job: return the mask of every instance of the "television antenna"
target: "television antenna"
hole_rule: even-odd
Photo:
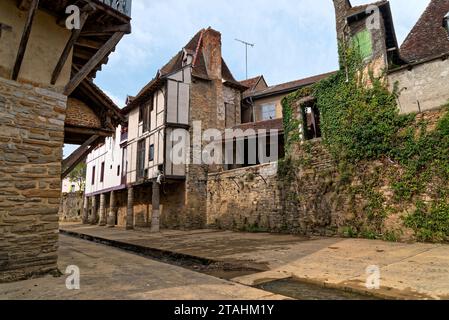
[[[245,49],[246,63],[246,81],[248,78],[248,47],[253,47],[256,45],[239,39],[235,39],[235,41],[237,41],[245,45]]]

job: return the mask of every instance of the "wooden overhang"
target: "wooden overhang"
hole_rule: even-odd
[[[84,124],[82,120],[77,123],[66,121],[65,130],[65,144],[81,145],[73,154],[63,161],[62,168],[62,177],[63,179],[81,162],[86,158],[88,154],[100,144],[104,142],[105,138],[115,134],[115,128],[119,125],[124,125],[126,120],[118,107],[107,95],[90,80],[85,79],[76,89],[70,97],[79,101],[88,106],[99,118],[101,125],[94,127]]]
[[[124,35],[131,33],[131,17],[100,0],[18,0],[17,5],[20,10],[27,11],[27,17],[13,71],[12,79],[17,80],[27,46],[35,14],[38,9],[43,10],[55,17],[58,24],[65,27],[66,20],[69,15],[65,12],[70,5],[76,5],[80,10],[80,29],[73,29],[71,36],[63,50],[52,74],[51,84],[55,84],[64,65],[72,52],[73,52],[71,81],[66,85],[64,92],[69,97],[85,78],[90,79],[95,78],[96,72],[100,70],[103,64],[107,63],[109,54],[114,51],[115,47]],[[126,1],[121,0],[113,2],[131,4],[131,0]]]
[[[91,81],[86,78],[76,89],[68,99],[75,99],[89,107],[99,121],[100,125],[94,126],[84,123],[81,117],[78,122],[66,121],[65,128],[65,143],[68,144],[81,145],[93,135],[97,135],[103,137],[112,136],[115,132],[116,127],[125,123],[125,118],[122,114],[118,106],[99,88]]]
[[[131,23],[130,12],[131,0],[116,0],[112,2],[103,0],[17,0],[17,6],[26,16],[25,24],[22,34],[11,77],[14,81],[18,79],[33,26],[33,23],[37,10],[42,10],[54,17],[58,25],[65,28],[66,20],[69,15],[66,11],[70,5],[76,5],[80,10],[80,28],[71,30],[71,35],[60,54],[51,77],[51,86],[56,83],[67,60],[71,57],[71,79],[65,86],[63,93],[70,98],[78,100],[89,108],[99,120],[99,126],[86,126],[81,120],[78,124],[70,123],[65,125],[65,143],[82,146],[63,162],[63,169],[62,178],[66,177],[71,170],[84,159],[91,150],[104,141],[104,137],[111,136],[115,133],[115,127],[124,122],[124,118],[119,109],[104,92],[93,83],[96,73],[101,70],[103,64],[107,64],[109,54],[114,51],[116,46],[123,36],[131,32]],[[8,30],[8,26],[1,25],[0,30]]]

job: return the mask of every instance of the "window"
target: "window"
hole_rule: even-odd
[[[139,180],[145,178],[145,158],[146,152],[145,154],[146,144],[146,140],[142,140],[138,142],[137,151],[137,179]]]
[[[449,11],[444,18],[443,22],[444,24],[444,26],[449,33]]]
[[[94,166],[92,170],[92,177],[91,184],[94,185],[95,183],[95,177],[96,171],[96,167]]]
[[[118,165],[117,170],[117,176],[120,176],[121,172],[121,167],[122,166]]]
[[[268,120],[272,120],[276,118],[276,105],[273,103],[269,103],[271,104],[266,104],[262,105],[262,119],[263,121]]]
[[[143,132],[147,132],[150,131],[151,121],[150,122],[151,114],[151,113],[154,109],[154,105],[153,101],[154,97],[152,96],[151,96],[146,104],[139,107],[139,123],[143,123]]]
[[[355,35],[352,37],[353,46],[357,48],[358,47],[362,59],[366,59],[371,58],[373,53],[372,44],[372,38],[371,33],[368,29],[363,31],[359,32]]]
[[[143,105],[142,104],[139,108],[139,123],[142,123],[145,117],[145,106]]]
[[[149,153],[149,161],[154,161],[154,144],[152,144],[151,146],[150,144]]]
[[[101,183],[104,182],[105,166],[105,162],[102,162],[101,167],[100,177],[100,181]]]

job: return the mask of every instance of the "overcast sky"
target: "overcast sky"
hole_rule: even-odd
[[[132,0],[132,33],[124,38],[117,47],[116,52],[111,55],[108,64],[98,73],[95,82],[122,108],[127,95],[134,95],[148,82],[153,78],[159,68],[173,56],[201,29],[210,26],[222,33],[223,56],[237,80],[245,79],[245,53],[243,45],[235,41],[236,38],[255,43],[255,47],[249,50],[249,76],[264,75],[269,85],[285,82],[335,70],[337,69],[337,49],[334,10],[332,0]],[[403,41],[429,2],[429,0],[390,0],[398,41]],[[351,0],[353,6],[368,3],[363,0]],[[65,155],[69,155],[73,148],[66,148]]]

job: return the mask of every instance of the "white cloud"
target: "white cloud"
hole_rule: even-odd
[[[334,11],[332,0],[209,0],[133,0],[132,21],[132,34],[125,37],[118,46],[116,52],[111,56],[108,64],[98,76],[98,82],[120,102],[124,101],[127,94],[134,95],[154,76],[157,70],[182,48],[196,32],[202,28],[210,26],[222,32],[223,54],[236,78],[241,79],[245,77],[245,53],[243,45],[233,39],[238,38],[257,44],[249,52],[249,68],[250,76],[264,74],[271,85],[337,69],[337,55]],[[402,42],[430,0],[390,0],[398,39]],[[352,0],[353,6],[370,2],[363,0]]]

